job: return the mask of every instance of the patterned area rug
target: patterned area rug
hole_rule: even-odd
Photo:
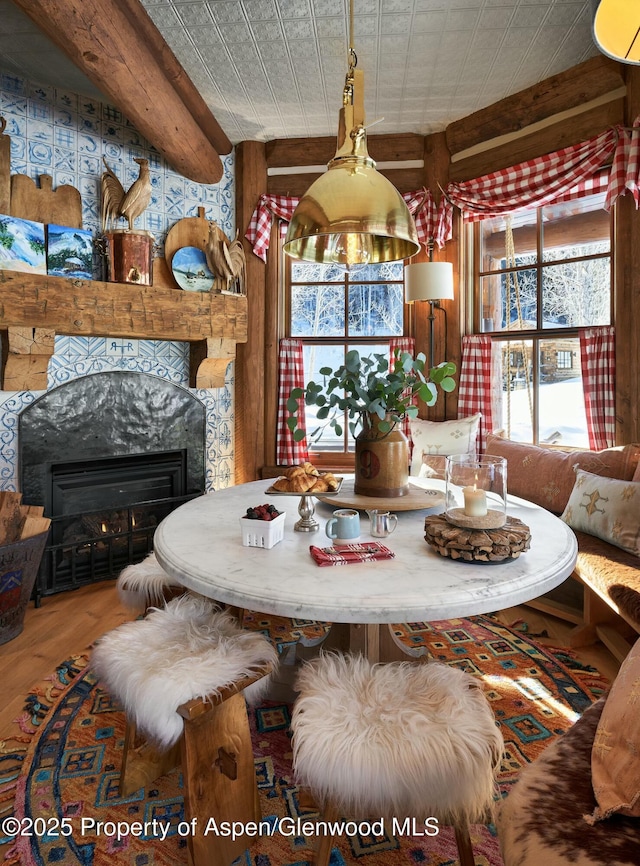
[[[118,778],[124,734],[124,715],[88,670],[86,654],[68,660],[58,668],[55,675],[28,696],[25,711],[12,734],[0,741],[0,799],[5,807],[11,805],[23,835],[13,836],[16,826],[6,819],[2,824],[5,863],[33,866],[55,865],[111,866],[114,862],[131,866],[184,866],[187,862],[186,839],[178,832],[184,817],[179,770],[161,778],[152,786],[125,799],[118,798]],[[403,625],[404,640],[426,643],[434,657],[452,666],[469,670],[482,679],[507,745],[500,778],[503,796],[523,765],[531,761],[556,737],[562,734],[606,687],[606,681],[592,669],[582,668],[570,653],[540,646],[524,634],[504,626],[489,616]],[[275,824],[280,817],[308,817],[311,813],[302,811],[292,779],[288,705],[269,702],[252,711],[252,731],[263,818]],[[386,824],[382,835],[340,836],[332,853],[331,866],[346,866],[357,861],[364,866],[454,866],[458,860],[452,830],[442,827],[437,836],[401,835]],[[237,862],[237,866],[306,866],[311,852],[304,837],[278,834],[259,838]],[[493,826],[472,827],[472,838],[477,866],[503,866]],[[151,822],[148,826],[167,830],[164,840],[150,834],[117,836],[106,830],[96,833],[97,822]]]

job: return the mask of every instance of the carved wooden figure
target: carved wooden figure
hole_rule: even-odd
[[[140,167],[139,176],[126,193],[118,178],[103,157],[103,161],[106,169],[101,178],[102,209],[101,213],[103,230],[108,229],[108,222],[113,222],[119,217],[125,218],[128,222],[129,231],[133,230],[134,222],[146,209],[151,199],[151,184],[149,176],[148,160],[140,158],[133,159]]]

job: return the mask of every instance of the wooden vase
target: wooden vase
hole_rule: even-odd
[[[380,418],[375,415],[363,417],[363,429],[355,439],[355,481],[354,490],[356,494],[368,496],[389,498],[400,497],[409,493],[408,475],[409,457],[408,439],[396,424],[389,433],[382,433],[379,429]]]

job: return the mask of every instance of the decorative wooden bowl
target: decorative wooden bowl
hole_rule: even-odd
[[[442,514],[425,517],[425,539],[440,555],[460,560],[474,562],[498,562],[510,558],[515,559],[522,553],[529,549],[531,537],[529,527],[516,518],[508,517],[503,527],[499,529],[488,529],[466,528],[453,525]]]

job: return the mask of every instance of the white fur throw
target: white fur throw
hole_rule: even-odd
[[[127,566],[119,575],[116,582],[116,588],[123,606],[137,613],[143,613],[151,606],[158,606],[164,604],[164,594],[166,589],[176,584],[158,563],[155,553],[151,552],[142,562]]]
[[[425,818],[432,815],[443,823],[460,826],[485,820],[496,790],[495,775],[503,750],[503,739],[486,698],[474,677],[438,662],[405,662],[373,665],[361,656],[326,654],[304,665],[298,677],[299,696],[294,705],[292,721],[294,771],[298,782],[311,788],[321,803],[331,801],[350,814]]]
[[[277,652],[262,634],[242,630],[231,616],[203,597],[187,594],[169,602],[165,608],[152,610],[145,619],[123,624],[102,637],[93,649],[91,663],[93,669],[109,693],[123,704],[127,716],[133,720],[139,729],[162,748],[167,748],[177,741],[183,730],[183,721],[176,711],[179,706],[187,701],[216,694],[223,688],[254,672],[254,668],[267,664],[276,665]],[[264,677],[244,691],[248,699],[257,700],[269,685],[269,677]]]

